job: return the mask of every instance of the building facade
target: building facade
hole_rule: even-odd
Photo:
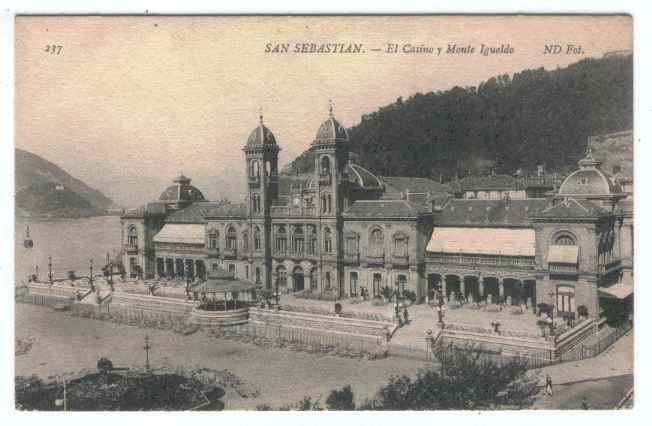
[[[574,315],[582,304],[592,317],[601,313],[601,297],[622,300],[631,296],[631,218],[623,208],[624,193],[616,180],[601,170],[589,149],[579,168],[560,184],[544,179],[524,181],[516,188],[512,179],[500,189],[493,177],[489,186],[467,185],[456,189],[425,178],[377,176],[353,161],[348,134],[329,110],[329,116],[318,129],[310,147],[314,171],[293,177],[279,173],[278,161],[281,148],[271,130],[260,120],[243,145],[247,195],[242,204],[224,204],[207,201],[189,178],[179,175],[157,200],[122,214],[123,263],[130,278],[175,277],[204,278],[221,268],[257,285],[282,292],[310,291],[338,298],[380,295],[385,287],[413,292],[418,302],[431,301],[437,289],[452,298],[554,305],[560,314]],[[482,196],[475,194],[482,189],[490,192]]]

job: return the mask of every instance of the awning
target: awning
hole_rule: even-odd
[[[476,228],[454,227],[436,227],[433,231],[427,247],[427,252],[446,253],[453,253],[512,256],[522,256],[533,257],[535,253],[535,233],[533,229]]]
[[[205,244],[205,228],[203,224],[166,224],[159,233],[154,236],[153,242],[168,243],[195,244]]]
[[[622,281],[609,287],[602,288],[598,288],[598,292],[600,297],[609,298],[624,299],[633,294],[634,288],[629,275],[624,275]]]
[[[578,260],[578,256],[579,250],[578,246],[572,245],[550,245],[548,252],[548,263],[577,264]]]
[[[207,281],[196,284],[192,286],[191,291],[202,293],[221,293],[244,292],[248,292],[255,290],[259,287],[254,284],[234,279],[211,279],[210,277]]]

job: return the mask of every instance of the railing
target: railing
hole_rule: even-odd
[[[350,263],[359,263],[360,261],[360,257],[359,253],[355,253],[353,254],[349,253],[345,253],[344,256],[344,261]]]
[[[237,249],[235,248],[227,248],[223,249],[223,256],[226,258],[235,258],[237,254]]]
[[[549,264],[549,271],[554,273],[573,274],[577,274],[578,272],[578,268],[577,264],[572,265],[562,264],[556,264],[553,263]]]
[[[383,253],[381,254],[368,254],[366,257],[366,261],[367,263],[376,264],[381,264],[385,262],[385,254]]]
[[[616,259],[604,264],[600,264],[598,267],[599,271],[601,274],[605,274],[610,272],[621,267],[622,263],[621,259]]]
[[[138,245],[126,245],[125,248],[126,253],[130,254],[134,254],[138,252]]]
[[[278,216],[293,216],[297,217],[300,216],[314,216],[316,213],[316,207],[300,207],[278,206],[271,206],[271,214]]]
[[[205,250],[206,255],[210,258],[214,258],[219,256],[219,248],[216,247],[212,248],[209,247],[205,248]]]
[[[533,269],[535,266],[535,262],[534,258],[521,257],[503,256],[499,255],[493,256],[478,256],[459,254],[429,254],[427,257],[427,261],[442,264],[453,264],[475,266],[492,266],[501,267],[522,268]]]
[[[405,255],[405,256],[394,255],[392,258],[392,263],[395,265],[408,265],[409,263],[409,256]]]

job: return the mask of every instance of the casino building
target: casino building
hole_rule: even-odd
[[[123,259],[129,278],[176,277],[202,278],[223,268],[241,279],[285,292],[308,290],[343,298],[360,296],[363,288],[369,296],[379,295],[385,286],[415,292],[418,302],[430,301],[436,288],[445,292],[448,297],[502,298],[510,303],[554,303],[559,313],[575,314],[579,305],[587,306],[590,317],[599,315],[601,298],[632,300],[632,226],[622,226],[627,215],[620,202],[625,197],[617,181],[600,169],[600,162],[594,159],[589,148],[578,169],[544,198],[510,199],[508,190],[499,199],[455,198],[450,187],[425,178],[377,176],[356,163],[349,149],[349,138],[345,129],[335,118],[331,109],[311,144],[315,172],[291,177],[279,173],[278,158],[281,147],[263,120],[252,130],[243,148],[247,195],[244,203],[223,205],[210,201],[183,175],[178,176],[157,200],[121,215]]]

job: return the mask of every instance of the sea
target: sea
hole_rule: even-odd
[[[20,218],[16,219],[15,238],[15,278],[16,282],[26,281],[27,277],[37,271],[40,279],[45,280],[48,275],[48,257],[51,257],[53,276],[57,278],[64,278],[69,271],[75,271],[77,275],[88,275],[92,258],[94,272],[99,272],[106,263],[107,253],[112,258],[117,258],[120,248],[121,237],[120,218],[116,215],[99,217],[75,219],[28,219]],[[26,248],[24,242],[28,225],[30,238],[33,242],[33,248]]]

